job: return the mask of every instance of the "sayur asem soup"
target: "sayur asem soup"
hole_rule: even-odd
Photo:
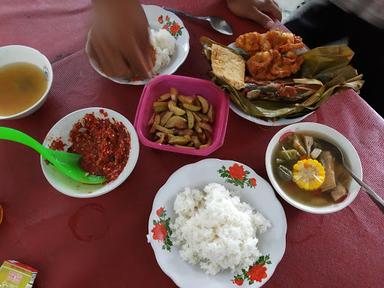
[[[322,140],[320,136],[310,132],[305,132],[297,133],[289,132],[282,136],[273,154],[273,172],[278,183],[285,193],[297,201],[310,206],[325,206],[343,201],[347,196],[348,192],[347,189],[351,180],[349,176],[342,167],[341,160],[337,158],[333,147],[326,142]]]

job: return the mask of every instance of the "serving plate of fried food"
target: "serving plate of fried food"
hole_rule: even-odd
[[[352,50],[346,45],[336,45],[319,47],[309,50],[301,38],[291,33],[277,30],[272,30],[265,33],[252,32],[240,35],[235,42],[228,45],[218,43],[206,37],[200,39],[204,53],[212,68],[212,80],[218,85],[227,91],[231,99],[231,109],[241,117],[261,125],[272,126],[288,125],[302,120],[316,110],[330,97],[341,89],[351,88],[358,92],[363,85],[362,76],[349,64],[354,54]]]

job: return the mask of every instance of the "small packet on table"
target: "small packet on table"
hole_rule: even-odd
[[[2,266],[0,268],[0,288],[32,288],[35,279],[37,274],[37,270],[33,268],[14,260],[8,260],[3,262]]]

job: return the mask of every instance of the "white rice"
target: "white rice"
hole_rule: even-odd
[[[221,271],[228,269],[236,273],[253,265],[261,254],[257,247],[258,241],[257,234],[265,232],[271,225],[269,221],[259,212],[255,213],[247,203],[241,202],[238,196],[234,196],[222,185],[216,183],[212,183],[205,186],[203,191],[187,188],[177,196],[174,205],[176,216],[175,222],[171,226],[173,232],[172,239],[175,244],[180,246],[180,255],[183,260],[191,264],[199,265],[208,274],[214,275]]]
[[[151,29],[150,37],[151,43],[155,50],[156,54],[156,60],[153,69],[153,73],[157,74],[161,69],[169,65],[172,56],[175,52],[176,48],[176,41],[172,35],[168,31],[164,29],[158,30],[158,31]]]

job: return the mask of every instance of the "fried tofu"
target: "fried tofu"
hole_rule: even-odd
[[[213,44],[211,48],[211,59],[212,71],[215,76],[225,81],[236,89],[239,90],[244,88],[245,84],[244,80],[245,76],[245,60],[239,55],[217,44]]]

